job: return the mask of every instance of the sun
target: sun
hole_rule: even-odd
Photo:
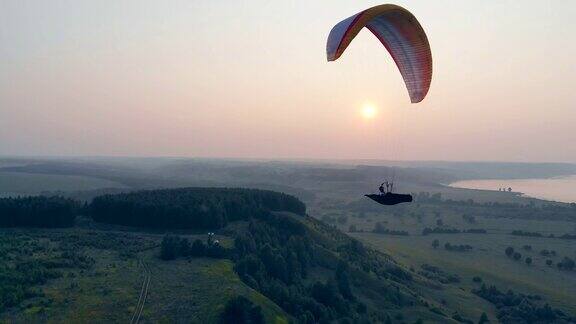
[[[376,116],[377,112],[377,110],[375,106],[371,104],[367,104],[363,106],[361,112],[362,117],[366,119],[372,119]]]

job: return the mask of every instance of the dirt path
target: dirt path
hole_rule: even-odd
[[[144,278],[141,289],[136,308],[129,323],[134,324],[139,323],[144,307],[147,297],[149,289],[151,278],[151,273],[148,266],[145,262],[141,261],[141,264],[143,268],[143,272]]]

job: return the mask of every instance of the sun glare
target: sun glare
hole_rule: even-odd
[[[377,112],[377,111],[376,107],[371,104],[367,104],[362,108],[361,113],[362,117],[366,119],[372,119],[376,116]]]

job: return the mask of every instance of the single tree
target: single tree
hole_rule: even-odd
[[[513,256],[513,258],[517,261],[521,259],[522,257],[522,256],[519,252],[515,252]]]
[[[574,260],[568,257],[564,257],[562,261],[562,268],[566,270],[573,270],[576,266],[576,264]]]
[[[507,247],[505,251],[506,255],[509,257],[511,257],[514,253],[514,248],[512,247]]]
[[[432,247],[435,249],[439,247],[440,244],[438,239],[435,239],[432,243]]]
[[[532,258],[530,257],[526,257],[525,262],[527,265],[531,265],[532,263]]]

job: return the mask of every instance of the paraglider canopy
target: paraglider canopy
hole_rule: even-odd
[[[429,91],[432,77],[432,55],[426,34],[416,18],[407,10],[397,5],[387,4],[373,7],[356,14],[338,23],[332,28],[327,41],[326,49],[328,61],[335,61],[340,57],[362,28],[366,27],[376,36],[388,51],[394,60],[403,78],[409,93],[412,103],[417,103],[423,100]]]

